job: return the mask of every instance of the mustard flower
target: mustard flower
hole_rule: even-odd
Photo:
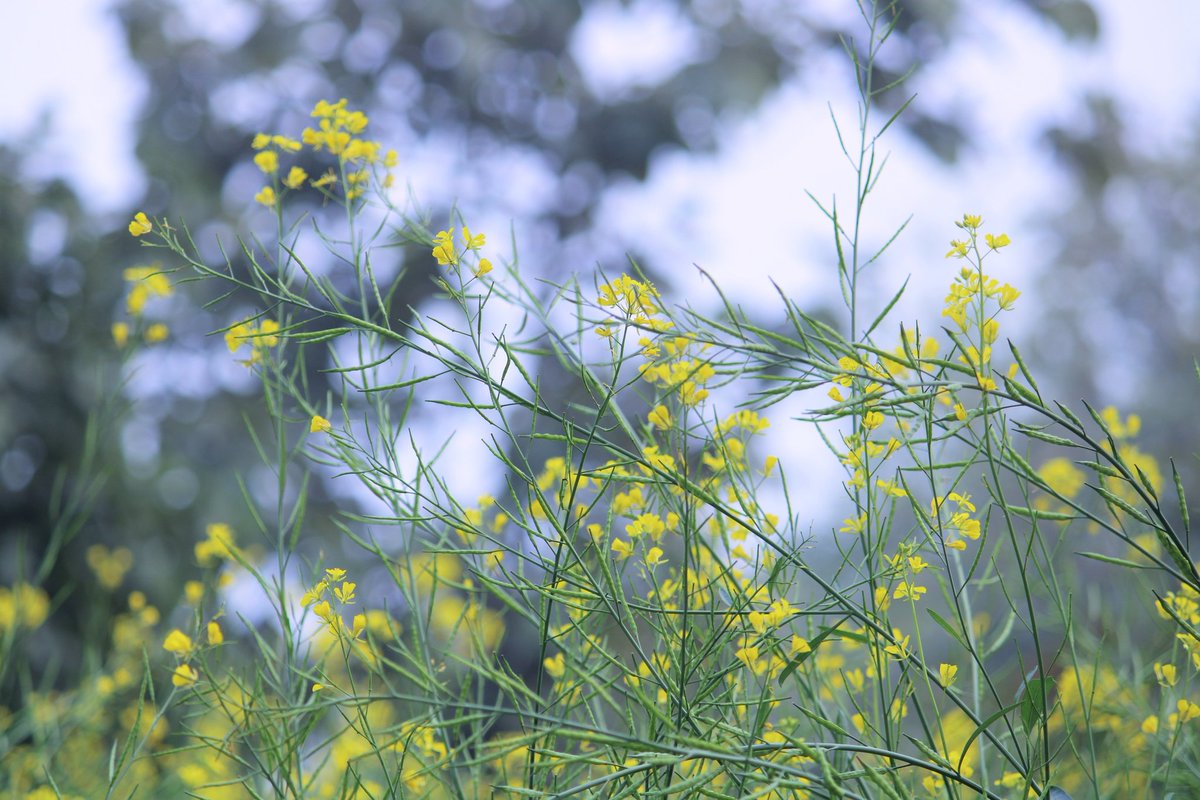
[[[31,630],[40,626],[49,615],[50,604],[48,595],[40,588],[24,583],[19,583],[10,589],[6,587],[0,587],[0,633],[20,626]]]
[[[467,249],[476,250],[482,248],[486,243],[486,234],[472,234],[467,226],[464,225],[461,232],[462,237],[464,241],[464,245]]]
[[[1176,685],[1177,681],[1177,669],[1175,665],[1170,663],[1165,664],[1159,663],[1154,663],[1154,670],[1156,678],[1161,687],[1172,687]]]
[[[216,620],[213,620],[208,623],[206,629],[208,645],[221,645],[224,641],[224,636],[221,628]]]
[[[308,174],[304,169],[298,166],[292,166],[283,182],[285,186],[291,189],[297,189],[307,180]]]
[[[272,187],[268,186],[264,186],[253,198],[262,205],[269,208],[275,206],[277,201],[276,193]]]
[[[897,660],[904,660],[909,656],[910,636],[906,635],[902,635],[898,629],[893,629],[893,642],[888,644],[884,648],[884,652]]]
[[[614,538],[611,547],[612,551],[616,554],[617,559],[622,561],[630,557],[633,552],[633,545],[620,539]]]
[[[344,604],[353,604],[355,600],[356,583],[347,581],[341,583],[341,585],[333,588],[333,593],[340,602]]]
[[[253,159],[256,166],[264,173],[269,175],[277,172],[279,167],[278,156],[276,152],[272,150],[263,150],[255,155]]]
[[[311,420],[310,425],[310,432],[313,433],[322,432],[327,433],[332,430],[332,424],[326,419],[319,415],[314,415]]]
[[[476,277],[481,277],[489,273],[493,270],[492,262],[486,258],[481,258],[479,261],[474,273]]]
[[[151,232],[153,225],[144,212],[137,212],[134,218],[129,224],[128,229],[130,234],[135,237],[139,237]]]
[[[219,560],[234,560],[237,549],[234,543],[234,534],[231,528],[223,523],[214,523],[207,526],[206,531],[206,539],[196,544],[194,550],[197,561],[201,566],[209,566]]]
[[[145,334],[146,343],[158,343],[166,340],[169,335],[169,328],[166,324],[160,323],[154,323],[147,327]]]
[[[865,512],[856,517],[844,519],[842,526],[839,530],[839,532],[855,534],[862,534],[867,520],[867,513]]]
[[[140,317],[147,303],[151,298],[172,296],[173,288],[167,275],[157,265],[126,268],[123,273],[123,279],[131,284],[126,301],[127,312],[133,317]]]
[[[432,254],[435,258],[440,266],[454,265],[458,265],[458,257],[453,240],[453,236],[454,228],[447,230],[443,230],[438,232],[434,237],[434,246],[432,250]]]
[[[951,248],[945,255],[946,258],[952,257],[963,258],[967,257],[970,241],[952,240],[950,244]]]
[[[187,656],[193,650],[193,643],[190,637],[178,629],[172,629],[165,638],[162,647],[165,650],[181,657]]]
[[[184,589],[185,599],[189,604],[194,606],[199,605],[203,598],[204,594],[204,586],[200,581],[190,580],[185,583]]]
[[[994,250],[997,250],[1010,244],[1011,244],[1011,240],[1007,234],[1000,234],[998,237],[991,234],[985,234],[985,241],[988,246]]]
[[[122,348],[127,344],[130,331],[128,323],[122,322],[117,322],[112,324],[111,331],[113,340],[117,347]]]
[[[175,687],[184,687],[194,685],[197,681],[199,676],[196,670],[188,664],[180,664],[175,669],[172,676],[172,682]]]
[[[97,544],[89,546],[85,554],[86,562],[103,588],[110,590],[118,588],[121,584],[126,574],[133,567],[133,554],[128,548],[120,547],[111,551],[103,545]]]
[[[939,664],[939,675],[942,686],[948,688],[956,682],[959,667],[957,665],[945,663]]]
[[[543,665],[547,673],[552,677],[556,679],[562,678],[565,673],[565,660],[564,656],[561,652],[552,657],[548,657],[544,660]]]
[[[1176,724],[1185,723],[1200,717],[1200,705],[1185,699],[1180,699],[1177,703],[1178,714],[1174,713],[1170,715],[1171,724],[1173,728]]]

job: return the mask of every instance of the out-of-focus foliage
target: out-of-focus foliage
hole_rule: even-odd
[[[150,86],[137,134],[137,151],[152,187],[138,208],[179,219],[212,221],[194,235],[205,254],[217,260],[216,240],[251,231],[241,211],[259,181],[245,145],[256,132],[299,128],[315,97],[346,95],[410,161],[407,171],[438,170],[448,190],[438,204],[489,198],[505,213],[545,223],[537,261],[555,265],[560,238],[591,230],[593,204],[612,179],[645,177],[655,153],[665,148],[712,149],[719,121],[750,111],[781,82],[808,69],[816,56],[839,47],[858,17],[819,18],[802,4],[786,2],[566,3],[555,0],[402,2],[299,0],[290,3],[129,0],[116,5],[132,55]],[[56,476],[79,462],[84,409],[97,395],[99,367],[118,358],[107,333],[121,302],[121,273],[146,255],[131,249],[121,223],[114,238],[83,216],[67,185],[21,185],[19,155],[6,155],[1,264],[4,269],[2,471],[0,547],[6,580],[36,566]],[[163,549],[162,540],[190,545],[208,522],[244,515],[233,474],[245,474],[251,491],[263,475],[243,430],[241,398],[252,384],[229,367],[221,338],[201,336],[233,323],[241,301],[235,295],[206,315],[182,318],[154,357],[138,358],[129,373],[136,409],[120,438],[102,443],[100,464],[111,473],[96,513],[79,533],[79,543],[138,544],[131,581],[168,605],[191,566]],[[685,56],[651,80],[601,81],[580,54],[598,15],[627,13],[671,19]],[[899,2],[899,23],[877,85],[921,69],[947,48],[969,4]],[[1097,16],[1086,2],[1021,2],[1013,4],[1059,28],[1065,41],[1087,41],[1098,36]],[[912,107],[899,120],[944,159],[956,159],[968,135],[956,122]],[[1055,139],[1084,163],[1115,164],[1131,176],[1138,174],[1120,138],[1063,131]],[[401,286],[392,311],[400,319],[427,297],[427,266],[423,262]],[[614,46],[613,61],[660,46],[653,28],[641,39],[636,27]],[[1111,254],[1095,226],[1082,223],[1074,237]],[[1186,173],[1165,162],[1153,165],[1166,183],[1177,179],[1183,196]],[[1155,282],[1123,297],[1154,310]],[[880,98],[885,112],[907,100],[902,86]],[[1080,263],[1093,263],[1087,250],[1070,243],[1063,249]],[[95,599],[67,595],[58,602],[84,606]],[[641,260],[650,274],[663,274],[651,254]],[[82,555],[60,568],[86,571]],[[406,253],[397,247],[393,269],[403,269]],[[1094,196],[1094,185],[1085,181],[1080,203]],[[1175,341],[1175,335],[1157,332],[1146,341]],[[54,574],[48,586],[65,585],[69,576]],[[1162,235],[1185,234],[1186,220]],[[1165,315],[1149,314],[1148,323],[1163,324]],[[168,303],[157,311],[166,319],[175,307]],[[1090,360],[1078,357],[1080,380]],[[238,466],[214,476],[217,464]]]

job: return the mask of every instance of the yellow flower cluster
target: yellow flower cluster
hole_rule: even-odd
[[[362,196],[370,179],[370,167],[381,166],[389,170],[396,165],[398,158],[394,150],[384,151],[380,143],[358,137],[368,125],[368,118],[363,112],[349,109],[345,98],[333,103],[323,100],[316,104],[311,114],[318,122],[316,128],[305,127],[299,140],[284,135],[260,133],[255,136],[251,145],[256,152],[253,160],[257,168],[272,180],[271,184],[263,186],[255,196],[256,201],[267,207],[275,207],[284,192],[301,188],[309,178],[307,171],[295,164],[281,177],[280,155],[298,154],[306,144],[316,153],[325,151],[338,157],[338,172],[331,170],[319,178],[310,181],[310,185],[321,190],[341,180],[345,186],[347,201]],[[391,187],[393,179],[389,172],[380,184],[385,188]]]
[[[222,561],[237,561],[241,557],[235,543],[235,534],[228,524],[220,523],[214,523],[207,526],[205,539],[197,543],[194,548],[195,558],[200,566],[211,566]]]
[[[172,684],[177,687],[186,687],[194,685],[199,680],[199,672],[188,662],[199,648],[190,636],[177,628],[171,630],[163,640],[162,649],[175,656],[179,661],[172,673]],[[214,619],[207,623],[205,630],[208,645],[216,647],[224,642],[224,634],[218,622]]]
[[[492,262],[485,257],[480,256],[479,251],[486,245],[486,234],[472,233],[465,224],[460,231],[463,242],[463,251],[457,251],[454,239],[455,228],[440,231],[434,236],[432,254],[440,266],[458,266],[463,256],[469,252],[476,256],[475,266],[472,271],[476,277],[481,277],[492,271],[493,267]]]
[[[130,267],[124,270],[123,277],[129,286],[126,298],[126,312],[136,325],[140,325],[147,306],[153,298],[168,297],[174,295],[174,289],[168,276],[158,265]],[[169,334],[168,326],[160,321],[145,325],[143,336],[146,342],[152,344],[165,340]],[[131,335],[131,323],[119,321],[112,325],[112,336],[118,347],[124,347],[128,342]]]
[[[110,590],[118,588],[121,584],[126,574],[133,565],[133,554],[128,548],[120,547],[110,551],[105,545],[96,544],[89,547],[85,555],[87,564],[96,576],[98,581],[103,588]]]
[[[40,627],[48,617],[50,609],[49,597],[41,588],[25,583],[19,583],[11,587],[0,586],[0,634],[19,628],[30,630]]]
[[[954,280],[946,297],[943,315],[951,319],[960,333],[973,342],[959,358],[974,370],[980,387],[988,391],[997,389],[996,381],[991,375],[991,347],[998,337],[999,323],[995,316],[998,310],[1010,310],[1021,293],[1007,283],[1001,283],[985,274],[982,266],[984,255],[980,253],[978,243],[978,230],[982,223],[981,217],[974,215],[965,215],[962,221],[955,223],[968,234],[967,240],[953,240],[947,257],[966,258],[975,254],[975,266],[963,268]],[[984,238],[988,248],[993,252],[1011,243],[1008,236],[987,234]],[[997,310],[992,310],[989,300],[995,304]]]
[[[277,346],[281,340],[278,334],[281,325],[274,320],[264,318],[257,324],[250,320],[236,324],[227,329],[224,336],[226,345],[231,353],[237,353],[242,346],[249,344],[251,352],[249,358],[241,361],[247,367],[261,362],[269,349]]]

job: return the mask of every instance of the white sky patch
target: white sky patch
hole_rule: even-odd
[[[699,33],[675,5],[659,0],[641,0],[625,5],[610,1],[585,5],[585,12],[573,32],[569,52],[582,71],[585,82],[597,96],[607,100],[618,98],[632,89],[658,85],[667,80],[698,55],[700,46]]]
[[[33,134],[41,148],[30,166],[35,177],[65,176],[72,179],[88,209],[102,213],[127,208],[145,189],[145,180],[134,154],[133,124],[145,91],[144,80],[124,51],[122,30],[116,18],[107,11],[109,0],[57,0],[53,2],[0,2],[0,29],[8,33],[0,50],[0,74],[5,75],[3,93],[7,113],[0,115],[0,140],[11,143]],[[36,130],[43,111],[51,112],[49,131]]]
[[[986,153],[1001,148],[1027,147],[1047,123],[1068,124],[1083,110],[1081,91],[1086,85],[1090,53],[1082,46],[1065,42],[1059,29],[1010,3],[984,0],[978,13],[963,14],[950,46],[935,63],[928,65],[907,88],[918,96],[915,103],[966,126],[973,140],[973,148]]]
[[[1200,107],[1200,67],[1196,55],[1196,37],[1200,27],[1200,5],[1193,0],[1157,0],[1151,5],[1118,0],[1101,0],[1098,4],[1101,21],[1101,50],[1087,67],[1091,86],[1116,93],[1131,134],[1130,140],[1146,152],[1157,154],[1176,152],[1193,137]]]

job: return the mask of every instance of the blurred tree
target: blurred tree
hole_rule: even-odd
[[[255,230],[245,210],[260,183],[248,145],[255,132],[298,132],[315,100],[343,96],[372,115],[373,135],[402,150],[402,172],[432,175],[445,193],[425,198],[442,217],[455,199],[474,206],[486,199],[502,214],[545,226],[537,263],[556,265],[562,238],[593,229],[596,199],[613,180],[645,177],[654,154],[664,148],[713,149],[718,121],[752,111],[769,92],[861,28],[853,3],[839,16],[785,0],[574,3],[560,0],[411,0],[125,0],[117,5],[130,52],[150,85],[137,133],[137,155],[152,182],[137,210],[199,225],[194,235],[207,259],[220,257],[212,242]],[[65,184],[21,185],[9,177],[22,174],[15,154],[4,152],[0,223],[4,244],[0,351],[5,358],[0,470],[4,519],[0,554],[8,556],[24,540],[36,551],[56,473],[77,462],[86,411],[97,401],[91,370],[117,362],[106,331],[120,304],[120,269],[145,260],[123,229],[101,237]],[[247,474],[253,487],[257,456],[240,430],[251,385],[211,333],[253,309],[236,294],[211,311],[197,311],[204,297],[176,300],[171,341],[136,361],[128,393],[137,400],[132,418],[104,448],[101,463],[115,474],[79,541],[136,544],[135,583],[159,602],[172,602],[192,559],[181,557],[209,521],[232,521],[249,535],[249,523],[230,475]],[[957,16],[972,11],[966,3],[897,2],[898,29],[876,82],[881,84],[922,68],[950,45]],[[1013,0],[1074,38],[1097,36],[1096,15],[1085,1]],[[967,135],[954,120],[930,117],[912,108],[899,121],[943,159],[954,160]],[[394,250],[394,269],[408,269],[391,313],[400,318],[432,292],[428,253]],[[897,108],[906,98],[902,85],[881,98],[885,110]],[[653,277],[664,268],[648,253],[641,259]],[[626,61],[652,64],[652,71],[624,69]],[[64,569],[82,570],[82,556],[69,558]],[[68,574],[54,573],[50,587],[67,585]],[[68,597],[80,615],[88,600]]]

